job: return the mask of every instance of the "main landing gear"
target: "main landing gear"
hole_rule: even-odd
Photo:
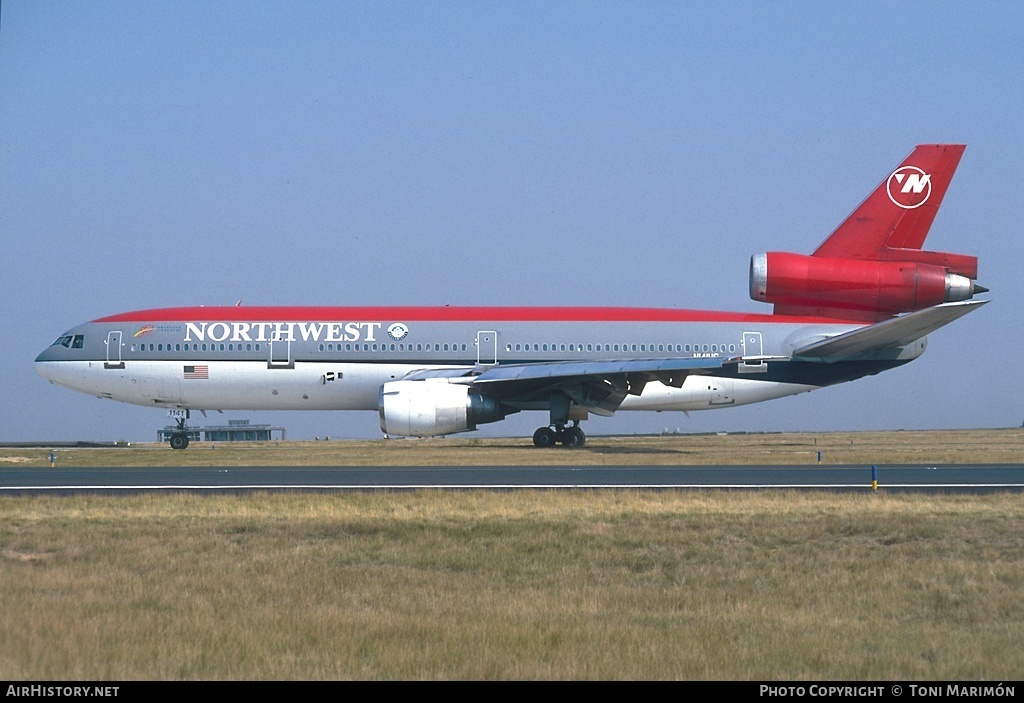
[[[571,426],[565,427],[564,423],[557,423],[552,426],[539,428],[533,435],[533,442],[536,447],[552,447],[559,443],[568,448],[576,448],[584,446],[586,439],[586,434],[575,420]]]
[[[548,426],[539,428],[534,434],[533,439],[535,447],[552,447],[559,443],[568,448],[577,448],[585,445],[586,437],[577,419],[572,420],[572,425],[566,426],[570,419],[572,403],[567,395],[561,392],[553,392],[550,397],[550,421]]]

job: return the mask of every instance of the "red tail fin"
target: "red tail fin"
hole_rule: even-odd
[[[962,145],[922,145],[917,147],[810,256],[778,252],[757,255],[751,259],[750,290],[752,299],[774,303],[776,314],[820,315],[852,320],[875,321],[948,302],[965,300],[986,289],[973,283],[977,276],[977,257],[950,253],[925,251],[921,248],[966,146]]]
[[[929,230],[964,151],[966,145],[919,145],[818,248],[812,256],[880,260],[889,258],[879,252],[885,249],[921,249]]]

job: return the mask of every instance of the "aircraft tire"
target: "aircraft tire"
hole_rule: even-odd
[[[568,448],[578,448],[584,446],[586,440],[586,436],[583,430],[577,426],[565,428],[561,442]]]
[[[176,433],[171,436],[170,443],[171,448],[178,450],[187,448],[189,444],[189,439],[187,435],[183,433]]]
[[[535,446],[543,448],[555,446],[557,444],[558,440],[556,432],[551,427],[541,427],[533,434],[533,442]]]

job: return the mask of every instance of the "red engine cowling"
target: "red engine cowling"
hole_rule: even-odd
[[[770,252],[752,256],[750,268],[750,294],[752,299],[776,304],[775,313],[820,314],[855,319],[873,320],[922,309],[943,303],[969,299],[978,291],[972,280],[941,265],[917,261],[889,261],[820,257],[781,252]]]

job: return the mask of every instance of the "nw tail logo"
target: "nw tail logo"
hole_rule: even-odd
[[[931,175],[926,173],[922,169],[911,166],[903,166],[892,173],[887,182],[887,192],[890,199],[897,206],[906,209],[914,209],[924,204],[928,199],[931,193]]]

